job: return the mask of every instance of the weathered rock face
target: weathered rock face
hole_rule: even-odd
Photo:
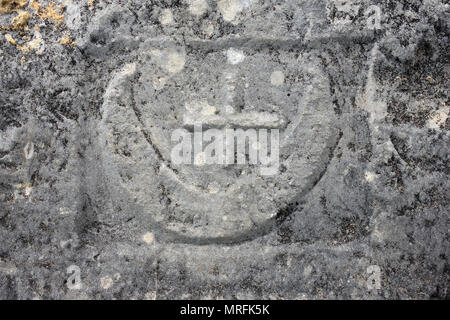
[[[129,1],[0,1],[0,299],[91,299],[254,298],[293,299],[332,298],[448,298],[449,256],[448,174],[449,166],[448,96],[449,82],[449,5],[440,0],[366,1],[315,0],[277,1],[235,0]],[[268,175],[254,165],[216,165],[195,157],[193,165],[173,162],[173,130],[182,129],[191,135],[198,120],[207,128],[222,132],[230,127],[279,131],[279,162],[276,172]],[[245,156],[262,147],[250,143]]]

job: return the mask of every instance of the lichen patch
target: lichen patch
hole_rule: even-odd
[[[70,37],[66,36],[65,36],[60,40],[59,44],[64,45],[71,46],[75,46],[76,44],[76,42],[72,40],[71,39]]]
[[[0,13],[2,14],[6,14],[11,13],[17,11],[22,8],[27,4],[28,0],[0,0]]]
[[[146,232],[148,233],[144,234],[142,238],[144,242],[148,244],[152,244],[154,242],[155,238],[154,239],[154,234],[150,232]]]
[[[45,48],[45,42],[39,31],[38,24],[31,25],[30,20],[37,22],[44,20],[53,21],[55,31],[57,27],[61,30],[65,29],[59,27],[64,21],[64,6],[57,4],[53,1],[46,5],[42,4],[41,0],[24,1],[20,0],[12,1],[0,0],[0,12],[19,12],[12,18],[10,26],[0,26],[0,31],[18,32],[18,34],[12,33],[4,36],[10,44],[15,45],[17,50],[27,53],[34,51],[38,54],[42,54]],[[59,44],[67,46],[75,46],[76,42],[65,31],[59,40]],[[19,9],[29,4],[27,8],[23,10]],[[34,31],[34,36],[29,35]]]
[[[63,8],[63,6],[56,7],[56,3],[55,2],[51,2],[47,7],[42,7],[40,3],[33,5],[33,7],[36,11],[38,17],[42,19],[46,19],[51,20],[58,24],[63,22],[64,20],[64,14],[62,14]],[[35,3],[35,1],[32,2]]]
[[[102,277],[100,280],[101,286],[103,289],[107,290],[112,287],[113,283],[113,279],[111,277],[107,276],[106,277]]]
[[[178,53],[171,53],[168,55],[166,69],[171,73],[177,73],[183,70],[185,64],[185,60],[184,56],[183,56]]]
[[[13,29],[17,30],[21,30],[25,28],[27,25],[30,18],[30,14],[28,12],[24,11],[20,11],[17,16],[13,18],[11,22]]]
[[[223,19],[227,22],[232,22],[236,17],[238,13],[242,10],[242,6],[239,0],[220,0],[217,4],[218,9],[222,15]]]
[[[6,33],[5,38],[10,44],[15,45],[16,45],[16,42],[12,36],[8,34],[7,35]]]
[[[30,4],[29,5],[30,8],[34,9],[36,13],[38,12],[41,7],[40,3],[39,3],[34,0],[32,0]]]
[[[189,11],[192,15],[199,16],[203,15],[203,14],[208,8],[208,4],[206,0],[191,0],[189,4]]]

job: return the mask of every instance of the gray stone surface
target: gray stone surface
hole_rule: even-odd
[[[298,0],[294,1],[254,0],[55,1],[3,1],[0,5],[0,299],[334,299],[424,299],[449,297],[449,130],[449,5],[444,0],[352,0]],[[253,166],[189,166],[172,164],[170,134],[175,128],[190,127],[196,117],[219,129],[231,123],[249,127],[276,127],[281,130],[280,171],[276,176],[261,176]]]

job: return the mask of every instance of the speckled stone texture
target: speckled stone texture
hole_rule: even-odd
[[[155,0],[151,1],[87,0],[0,0],[0,299],[449,299],[449,240],[449,36],[450,6],[446,0],[218,0]],[[252,166],[209,166],[175,165],[170,158],[172,130],[191,127],[186,115],[222,126],[223,119],[245,118],[245,126],[258,128],[272,125],[280,129],[280,172],[264,177]]]

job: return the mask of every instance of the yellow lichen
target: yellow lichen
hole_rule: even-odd
[[[11,21],[11,26],[4,27],[0,25],[0,31],[18,31],[17,35],[21,41],[17,41],[9,34],[5,35],[6,40],[13,45],[19,50],[25,53],[32,51],[34,51],[38,54],[42,54],[44,46],[41,44],[42,40],[39,31],[39,25],[29,26],[29,22],[32,15],[34,20],[35,19],[51,20],[54,24],[55,29],[60,24],[64,22],[64,5],[59,5],[53,1],[43,4],[41,0],[0,0],[0,13],[4,13],[19,12]],[[72,40],[69,36],[63,36],[59,43],[62,45],[76,46],[76,42]],[[34,32],[35,34],[33,41],[28,33],[29,31]],[[28,12],[20,9],[26,6],[28,3]],[[88,5],[93,5],[95,0],[90,0]]]
[[[40,39],[35,39],[31,41],[28,44],[31,49],[37,49],[41,41]]]
[[[91,7],[94,5],[94,0],[89,0],[88,6]]]
[[[32,0],[30,4],[29,3],[29,7],[30,7],[35,10],[36,13],[38,13],[41,7],[40,3],[39,3],[34,0]]]
[[[14,29],[17,30],[18,30],[22,29],[27,25],[30,18],[30,14],[29,13],[25,11],[21,11],[17,16],[13,18],[11,23]]]
[[[10,44],[15,45],[16,45],[16,41],[13,39],[11,35],[7,34],[6,33],[5,38]]]
[[[62,6],[56,7],[56,3],[55,2],[51,2],[47,7],[42,7],[41,3],[34,0],[30,3],[30,7],[34,9],[36,12],[36,14],[39,18],[52,20],[56,23],[62,23],[64,20],[64,14],[61,13],[63,9],[63,7]]]
[[[41,41],[40,39],[35,39],[31,41],[22,46],[18,45],[16,48],[21,51],[25,53],[30,51],[35,50],[38,48]]]
[[[27,4],[28,0],[0,0],[0,13],[4,14],[11,13],[18,10],[22,8]]]
[[[66,45],[70,43],[70,38],[66,36],[62,38],[59,43],[62,45]]]
[[[75,46],[76,44],[76,42],[71,40],[70,37],[66,36],[64,36],[60,41],[59,43],[62,45],[68,45]]]

